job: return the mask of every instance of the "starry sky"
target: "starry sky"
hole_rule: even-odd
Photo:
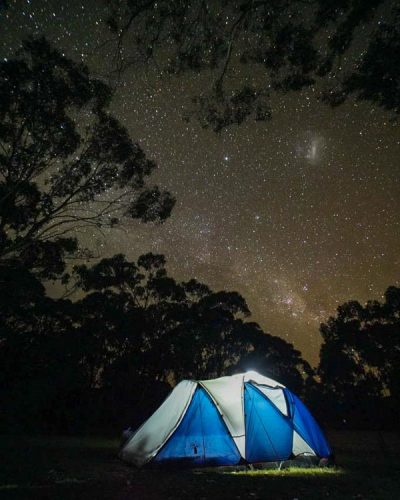
[[[123,76],[111,106],[112,112],[125,124],[132,136],[160,166],[151,180],[171,191],[178,200],[172,215],[161,227],[130,222],[107,233],[105,239],[89,231],[81,237],[82,243],[106,256],[121,252],[133,259],[148,251],[166,254],[170,274],[180,281],[194,277],[215,289],[237,290],[245,297],[256,321],[267,331],[293,343],[313,365],[317,362],[320,343],[319,324],[327,320],[339,304],[351,299],[380,299],[388,285],[399,285],[400,244],[400,130],[388,113],[367,103],[348,102],[333,110],[319,101],[314,90],[272,96],[272,120],[267,122],[247,122],[218,134],[201,128],[195,120],[183,121],[193,94],[207,82],[208,75],[185,75],[180,78],[160,76],[154,68],[131,67]],[[104,26],[105,10],[101,1],[17,0],[9,2],[9,9],[0,9],[0,57],[10,58],[26,34],[43,34],[66,55],[87,64],[95,75],[106,74],[112,55],[98,46],[109,36]]]

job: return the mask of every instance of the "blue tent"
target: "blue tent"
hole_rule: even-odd
[[[210,380],[196,381],[185,380],[178,384],[169,396],[153,415],[132,435],[121,450],[121,458],[138,466],[142,466],[150,463],[163,464],[183,464],[193,466],[229,465],[287,460],[301,456],[320,458],[328,458],[331,454],[331,450],[319,426],[308,410],[298,397],[281,384],[255,372],[247,372],[242,374]]]

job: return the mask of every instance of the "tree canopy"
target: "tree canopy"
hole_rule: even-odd
[[[110,88],[99,80],[91,78],[86,67],[75,63],[56,50],[43,38],[31,38],[24,41],[17,57],[0,62],[0,265],[24,265],[42,277],[53,278],[63,273],[65,256],[75,253],[78,248],[76,237],[81,230],[89,228],[95,231],[119,225],[121,218],[134,218],[147,222],[161,222],[169,216],[175,200],[169,193],[147,184],[147,179],[157,166],[147,158],[141,147],[130,137],[128,132],[108,110],[112,94]]]
[[[335,106],[343,102],[350,96],[360,100],[367,100],[397,115],[400,111],[398,53],[400,46],[400,9],[394,0],[289,0],[237,0],[233,1],[175,0],[105,0],[109,11],[106,21],[111,32],[115,50],[114,67],[118,74],[131,65],[155,62],[162,73],[176,74],[189,71],[194,75],[206,71],[212,74],[210,87],[199,95],[195,96],[196,114],[203,126],[219,131],[232,124],[240,124],[246,119],[265,120],[271,117],[270,101],[271,91],[286,92],[312,87],[317,90],[321,99]]]
[[[328,322],[321,325],[321,332],[323,339],[318,370],[324,392],[333,406],[333,416],[345,419],[353,424],[378,425],[397,418],[400,400],[400,288],[393,286],[387,289],[384,302],[372,301],[363,306],[357,301],[350,301],[338,307],[336,315],[329,318]],[[378,417],[376,412],[381,412]]]

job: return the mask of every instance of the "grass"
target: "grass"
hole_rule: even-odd
[[[277,469],[269,470],[256,470],[244,471],[232,472],[231,474],[243,475],[248,476],[278,476],[295,477],[299,476],[304,477],[309,475],[313,476],[318,475],[324,476],[333,474],[334,475],[339,475],[344,473],[343,469],[338,467],[320,468],[315,467],[309,468],[291,467],[286,469],[281,470]]]
[[[267,499],[288,500],[355,499],[392,500],[400,498],[400,457],[398,453],[400,442],[399,436],[393,433],[380,434],[373,432],[330,432],[328,437],[336,452],[338,466],[331,468],[292,468],[280,470],[257,470],[220,473],[208,470],[203,472],[138,470],[125,465],[116,458],[118,440],[98,438],[37,437],[33,438],[6,436],[0,437],[0,498],[11,499],[87,499],[102,500],[199,499]]]

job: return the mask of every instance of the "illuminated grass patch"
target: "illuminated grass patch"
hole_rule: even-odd
[[[304,476],[316,476],[337,475],[341,475],[346,473],[342,468],[334,467],[315,467],[311,468],[297,467],[289,467],[291,468],[279,469],[267,469],[251,470],[230,472],[227,474],[244,476],[293,476],[297,477]]]

